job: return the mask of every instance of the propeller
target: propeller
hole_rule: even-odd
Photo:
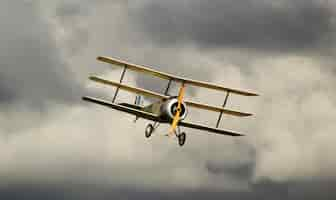
[[[169,134],[170,135],[174,134],[176,130],[178,123],[180,119],[180,115],[182,111],[182,104],[185,92],[185,85],[183,82],[182,85],[179,91],[178,99],[178,103],[176,113],[173,120]]]

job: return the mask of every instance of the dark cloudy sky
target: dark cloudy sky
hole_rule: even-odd
[[[33,1],[5,0],[0,2],[0,148],[0,199],[212,199],[244,199],[248,200],[265,199],[336,199],[335,121],[336,117],[335,67],[336,29],[336,3],[331,0],[181,0],[139,0],[135,1],[119,0],[75,0]],[[113,94],[113,89],[87,82],[87,75],[98,74],[106,78],[117,79],[120,72],[94,60],[99,55],[112,56],[153,67],[163,71],[221,84],[230,87],[252,90],[262,94],[257,98],[245,98],[234,96],[229,102],[230,108],[256,113],[254,117],[247,119],[225,117],[221,128],[237,130],[248,135],[242,139],[207,135],[201,131],[187,130],[188,136],[186,147],[178,147],[176,141],[159,136],[169,130],[166,126],[160,127],[157,134],[148,141],[144,137],[143,130],[147,122],[143,120],[134,125],[132,117],[80,101],[82,95],[93,95],[109,99]],[[188,91],[188,97],[208,103],[220,105],[224,98],[221,93],[193,88]],[[128,73],[126,78],[129,84],[159,91],[163,84],[156,79]],[[214,125],[217,116],[213,113],[191,110],[192,120]],[[128,101],[135,97],[123,91],[118,101]]]

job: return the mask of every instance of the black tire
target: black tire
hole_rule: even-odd
[[[152,124],[148,124],[145,130],[145,137],[148,138],[151,136],[154,130],[154,128]]]
[[[182,132],[182,133],[178,135],[178,142],[180,146],[183,146],[184,145],[186,140],[186,136],[185,132]]]

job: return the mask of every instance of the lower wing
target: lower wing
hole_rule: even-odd
[[[142,118],[154,121],[163,122],[158,115],[156,115],[152,113],[146,112],[141,110],[141,107],[133,106],[128,105],[130,104],[115,104],[108,101],[92,97],[90,97],[86,96],[82,98],[83,100],[108,107],[119,111],[128,113],[139,117]],[[230,131],[223,130],[221,129],[213,128],[201,125],[192,123],[184,122],[180,121],[178,125],[184,127],[196,129],[210,132],[223,135],[236,136],[244,136],[241,134]]]
[[[140,110],[140,107],[132,107],[127,105],[129,104],[116,104],[100,99],[86,96],[82,98],[85,101],[91,102],[97,104],[112,108],[113,109],[131,114],[136,116],[142,118],[154,121],[160,121],[160,117],[152,113],[147,112]]]
[[[196,129],[210,132],[223,135],[236,136],[244,136],[244,135],[230,131],[214,128],[205,126],[198,124],[191,123],[185,122],[179,122],[179,126],[183,126],[184,127]]]

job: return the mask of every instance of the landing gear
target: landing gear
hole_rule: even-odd
[[[145,137],[148,138],[151,136],[154,130],[154,126],[152,124],[148,124],[145,130]]]
[[[153,123],[155,124],[148,124],[145,130],[145,137],[148,138],[150,137],[155,130],[155,129],[159,127],[160,124],[157,122]]]
[[[178,140],[178,144],[181,146],[185,146],[184,145],[186,141],[186,134],[185,132],[181,132],[181,130],[179,126],[178,126],[176,130],[175,131],[175,135]],[[156,122],[153,124],[148,124],[146,127],[145,132],[145,136],[146,138],[150,138],[153,133],[155,130],[155,129],[159,127],[160,123]]]
[[[180,133],[178,136],[177,135],[179,145],[182,146],[184,145],[186,140],[186,136],[185,132]]]
[[[184,146],[186,139],[186,134],[185,132],[181,132],[181,130],[179,126],[178,125],[176,132],[175,130],[175,134],[178,140],[178,144],[181,146]]]

